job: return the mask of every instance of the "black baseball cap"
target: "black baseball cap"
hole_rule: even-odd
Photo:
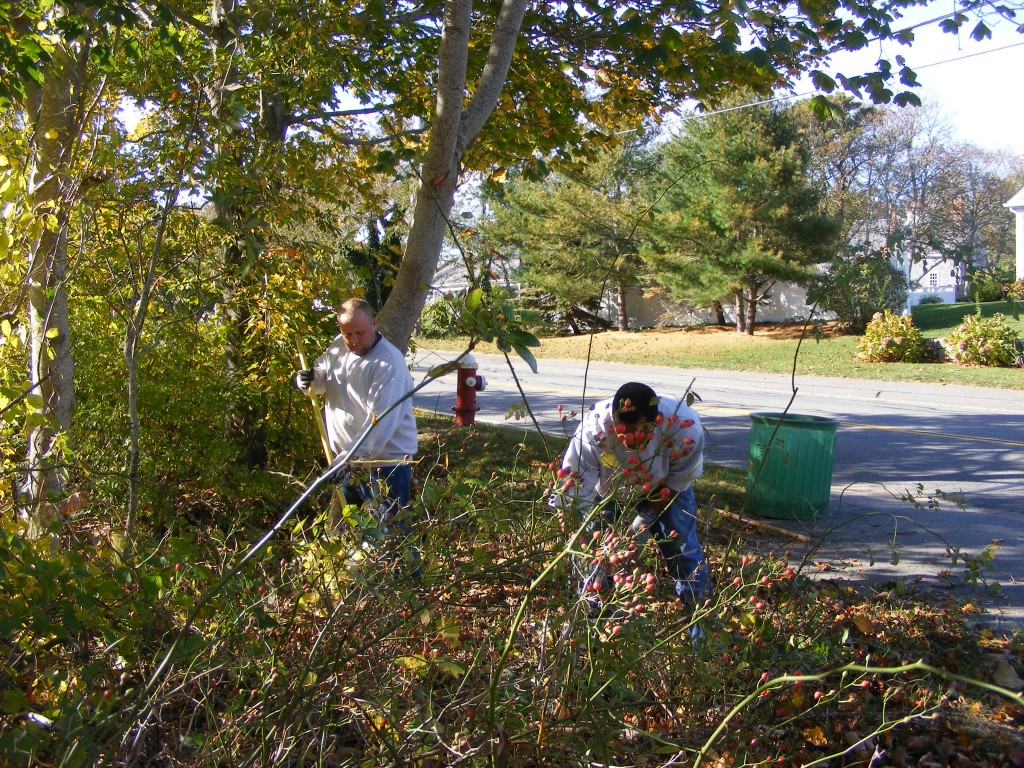
[[[618,421],[627,424],[636,424],[642,416],[648,422],[655,420],[659,412],[658,404],[660,400],[653,389],[647,385],[636,382],[630,382],[621,386],[615,394],[613,404],[613,411]]]

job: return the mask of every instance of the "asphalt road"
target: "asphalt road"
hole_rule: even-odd
[[[692,369],[540,359],[536,375],[520,360],[514,359],[515,371],[535,417],[546,433],[571,435],[579,413],[629,380],[643,381],[659,391],[680,394],[689,388],[701,398],[696,405],[708,434],[706,462],[746,469],[748,464],[752,412],[784,412],[829,417],[838,421],[830,502],[827,511],[810,520],[782,520],[749,516],[797,536],[780,535],[778,539],[813,576],[865,583],[879,589],[910,585],[939,598],[949,595],[985,610],[976,619],[1002,629],[1024,625],[1024,391],[812,377],[749,374]],[[486,389],[478,395],[477,420],[530,427],[530,419],[510,417],[510,408],[523,400],[504,357],[477,355],[478,371],[485,377]],[[415,398],[416,407],[451,414],[457,376],[453,373],[427,386]],[[419,382],[428,369],[454,356],[420,349],[414,358],[414,378]],[[953,553],[974,557],[995,550],[995,557],[982,569],[983,581],[973,584],[964,560]],[[911,493],[918,503],[903,499]]]

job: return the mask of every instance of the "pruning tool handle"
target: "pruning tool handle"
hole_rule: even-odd
[[[314,411],[315,418],[325,456],[329,465],[333,463],[334,457],[328,438],[319,399],[316,395],[310,394],[309,398]],[[295,344],[300,365],[303,370],[309,370],[303,342],[300,335],[295,334]]]

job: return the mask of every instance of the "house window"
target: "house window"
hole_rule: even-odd
[[[932,287],[936,287],[938,284],[938,277],[936,273],[932,272],[929,276],[929,285]]]

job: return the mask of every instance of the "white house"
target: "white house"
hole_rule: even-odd
[[[909,291],[907,305],[907,310],[919,303],[927,296],[937,296],[945,303],[954,303],[966,299],[966,265],[962,262],[936,255],[919,257],[901,264],[899,258],[893,257],[893,264],[902,271],[907,278]]]
[[[1016,252],[1015,267],[1015,275],[1017,280],[1024,280],[1024,187],[1020,191],[1003,205],[1011,210],[1015,215]]]

